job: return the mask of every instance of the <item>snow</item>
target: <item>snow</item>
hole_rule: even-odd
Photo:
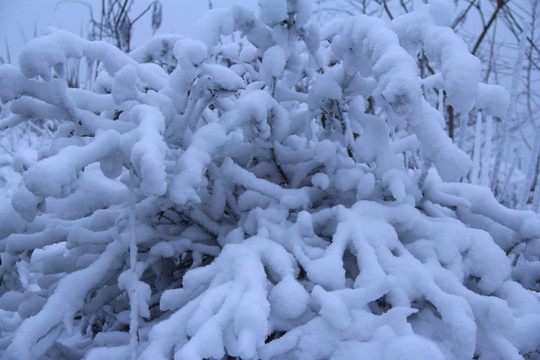
[[[43,199],[34,195],[24,186],[20,186],[13,194],[11,200],[11,206],[24,220],[28,221],[32,221],[35,217],[38,211],[38,208],[43,201]]]
[[[217,65],[205,64],[205,69],[208,73],[212,80],[219,87],[230,91],[237,90],[244,87],[244,83],[242,79],[235,73],[227,67]]]
[[[201,65],[204,60],[206,59],[208,50],[206,46],[202,43],[198,41],[190,39],[182,39],[179,41],[175,42],[174,49],[174,54],[176,58],[180,63],[181,66],[185,66],[189,68],[191,66],[195,67]],[[189,69],[185,69],[186,72]]]
[[[477,107],[484,110],[487,115],[500,117],[504,116],[508,108],[510,99],[508,94],[505,89],[501,86],[497,85],[479,84],[478,90]]]
[[[15,66],[7,64],[0,67],[0,98],[2,102],[6,102],[17,97],[21,95],[22,91],[22,86],[25,78]]]
[[[112,88],[111,93],[114,100],[117,105],[130,100],[135,100],[137,96],[137,92],[136,81],[137,80],[136,71],[135,67],[129,65],[124,67],[115,74]]]
[[[228,177],[230,181],[237,183],[280,201],[285,205],[294,208],[300,208],[306,205],[308,198],[306,192],[301,189],[295,190],[284,189],[263,179],[256,178],[255,175],[243,169],[236,164],[229,158],[225,160],[222,168],[224,175]]]
[[[50,28],[47,35],[42,37],[33,39],[24,49],[19,58],[19,62],[21,70],[26,77],[41,76],[46,82],[52,79],[51,69],[58,64],[63,67],[68,57],[79,58],[86,56],[103,61],[104,67],[110,75],[114,75],[115,73],[126,65],[136,63],[130,57],[114,47],[110,47],[107,43],[97,41],[91,42],[80,38],[66,31],[52,28]]]
[[[322,190],[326,190],[328,187],[330,183],[330,179],[329,178],[326,174],[322,173],[316,173],[312,178],[312,184],[322,189]]]
[[[272,290],[269,295],[269,299],[272,311],[274,312],[276,316],[286,319],[292,320],[301,316],[307,309],[309,299],[309,295],[303,287],[295,280],[288,276],[280,281]]]
[[[10,356],[22,360],[38,358],[48,349],[38,345],[49,340],[47,336],[53,328],[57,328],[57,324],[63,320],[69,318],[76,310],[75,306],[80,302],[93,283],[98,281],[106,272],[108,268],[108,264],[124,251],[124,247],[115,242],[109,245],[104,253],[90,266],[82,270],[77,271],[61,280],[53,296],[49,298],[41,311],[36,315],[28,319],[18,328],[14,338],[8,349]]]
[[[392,27],[399,37],[400,44],[410,52],[414,53],[421,47],[425,49],[426,55],[431,62],[440,66],[448,101],[456,110],[462,113],[467,113],[473,108],[478,91],[478,84],[480,80],[480,63],[477,58],[471,55],[467,46],[450,28],[444,27],[447,23],[448,15],[448,4],[443,1],[438,1],[421,7],[416,11],[399,17],[392,21]]]
[[[436,1],[388,23],[366,16],[336,19],[321,27],[311,16],[310,2],[301,0],[259,1],[260,17],[241,7],[207,12],[190,38],[161,34],[128,55],[108,43],[85,40],[57,29],[29,43],[21,56],[20,67],[0,66],[0,95],[4,128],[41,119],[49,120],[51,141],[34,160],[12,154],[5,162],[23,177],[13,193],[0,198],[0,357],[8,359],[72,358],[167,359],[355,359],[520,359],[537,350],[540,313],[537,284],[540,273],[540,219],[535,212],[504,208],[486,187],[466,183],[473,161],[446,135],[443,116],[429,94],[444,91],[464,122],[472,111],[495,117],[507,112],[508,96],[501,87],[480,83],[479,62],[449,27],[449,6]],[[70,89],[63,78],[67,61],[84,57],[101,61],[93,87]],[[415,55],[422,48],[436,72],[421,80]],[[485,174],[476,172],[470,175],[480,183]]]
[[[283,49],[279,46],[273,46],[265,51],[262,62],[263,69],[263,78],[267,81],[271,79],[272,77],[276,78],[280,77],[285,67],[286,61],[286,56]]]
[[[170,66],[169,64],[173,64],[176,62],[173,51],[176,42],[182,39],[182,36],[171,34],[164,34],[162,35],[157,35],[153,37],[144,44],[134,49],[130,52],[130,56],[138,62],[152,64],[156,63],[161,64],[166,64]],[[168,66],[166,70],[171,70]]]
[[[288,18],[288,6],[287,1],[283,0],[258,0],[259,8],[259,16],[260,20],[270,27],[274,27],[276,25],[280,23]]]
[[[68,89],[68,93],[70,97],[74,101],[77,108],[86,109],[84,110],[94,111],[113,110],[115,105],[113,100],[110,96],[103,94],[97,94],[83,89],[75,88]]]
[[[165,159],[167,152],[167,145],[163,142],[162,135],[165,127],[163,115],[153,107],[142,105],[138,105],[133,108],[131,114],[136,118],[139,125],[137,129],[139,140],[132,146],[131,155],[131,160],[138,173],[141,175],[143,192],[148,196],[156,195],[157,196],[163,195],[167,189],[167,184],[165,168]]]
[[[456,181],[467,174],[472,169],[472,162],[468,155],[458,148],[444,132],[440,125],[439,119],[442,115],[428,104],[424,103],[420,117],[420,123],[413,127],[415,133],[426,155],[434,164],[442,178],[447,181]]]
[[[313,300],[320,306],[319,312],[322,318],[334,328],[338,330],[343,330],[351,326],[351,317],[345,304],[337,294],[333,292],[326,292],[321,286],[315,286],[312,291]]]
[[[86,359],[91,360],[97,360],[113,356],[116,359],[127,359],[129,354],[129,350],[127,346],[104,346],[102,347],[97,347],[91,350],[86,358]],[[103,345],[108,345],[107,343]]]
[[[310,100],[310,104],[309,102],[310,109],[314,109],[319,108],[324,106],[332,100],[336,100],[341,98],[342,94],[342,89],[331,72],[327,72],[316,79],[315,84],[311,87]]]
[[[110,130],[97,135],[92,142],[84,146],[75,146],[67,147],[54,156],[45,159],[38,163],[33,165],[24,176],[24,180],[27,188],[36,195],[44,197],[66,195],[71,192],[70,185],[77,177],[79,171],[87,165],[97,160],[101,157],[107,156],[117,148],[118,139],[118,135],[114,130]]]
[[[183,154],[179,157],[177,174],[173,182],[172,196],[176,203],[184,204],[190,201],[199,202],[200,200],[196,191],[200,183],[201,176],[205,170],[211,159],[211,154],[217,151],[226,138],[222,128],[216,122],[205,126],[198,130],[194,135],[190,145]]]

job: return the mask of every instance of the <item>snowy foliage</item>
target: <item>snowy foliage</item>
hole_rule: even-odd
[[[41,150],[36,161],[23,167],[23,179],[9,202],[0,203],[0,357],[7,359],[221,359],[229,356],[244,359],[521,359],[540,350],[540,260],[540,218],[533,212],[507,209],[498,203],[487,188],[455,182],[470,172],[473,162],[445,135],[442,116],[424,96],[427,87],[445,90],[452,105],[464,112],[481,107],[488,113],[505,112],[508,96],[497,88],[479,83],[479,63],[446,25],[444,3],[430,4],[389,24],[366,16],[336,20],[321,26],[311,19],[307,0],[259,0],[260,16],[240,7],[211,11],[201,20],[191,38],[159,35],[128,56],[106,42],[88,41],[57,29],[29,43],[20,57],[20,68],[0,65],[0,98],[11,113],[0,122],[3,129],[31,119],[51,119],[57,128],[51,147]],[[99,74],[91,90],[67,88],[64,71],[68,59],[86,57],[100,61]],[[420,79],[415,57],[420,49],[442,70],[428,79]]]

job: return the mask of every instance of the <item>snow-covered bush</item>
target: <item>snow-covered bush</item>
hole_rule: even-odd
[[[445,136],[440,113],[423,98],[425,83],[444,89],[452,105],[464,113],[472,110],[491,87],[479,84],[479,64],[444,23],[445,4],[428,5],[390,25],[364,15],[320,25],[310,20],[309,2],[302,0],[260,0],[260,17],[241,7],[209,12],[198,25],[192,38],[157,36],[128,56],[108,43],[88,41],[59,30],[30,42],[20,56],[20,69],[7,65],[0,66],[0,98],[12,113],[0,123],[3,128],[34,118],[51,119],[57,126],[54,141],[24,173],[23,180],[8,204],[1,204],[0,243],[0,357],[7,359],[218,359],[230,357],[252,359],[520,359],[539,351],[540,305],[538,294],[540,243],[540,219],[536,213],[506,209],[483,187],[454,182],[470,172],[472,161]],[[67,60],[86,57],[100,61],[99,75],[92,90],[68,88],[64,79]],[[415,58],[419,48],[442,70],[433,79],[419,79]],[[484,111],[497,111],[498,102]]]

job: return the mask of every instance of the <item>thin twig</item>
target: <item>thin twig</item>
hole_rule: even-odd
[[[124,15],[124,17],[127,16],[127,12],[125,16],[124,14],[124,12],[127,5],[129,1],[130,0],[125,0],[121,8],[117,18],[115,22],[115,29],[117,29],[119,25],[123,15]]]
[[[391,13],[387,5],[386,0],[383,0],[383,6],[386,12],[390,19],[391,20],[395,19],[394,18]]]
[[[478,49],[483,39],[497,16],[502,7],[507,3],[501,0],[497,0],[497,6],[489,21],[485,27],[484,25],[484,28],[477,41],[471,53],[474,55]]]
[[[132,24],[133,24],[141,18],[144,14],[150,10],[151,6],[152,6],[158,1],[153,1],[153,2],[149,4],[147,8],[136,17],[132,22]]]
[[[469,11],[472,7],[474,5],[475,1],[470,1],[469,5],[454,21],[451,26],[452,29],[456,29],[455,28],[466,16]]]

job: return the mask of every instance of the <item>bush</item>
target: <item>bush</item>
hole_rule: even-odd
[[[540,219],[536,213],[506,209],[483,187],[455,182],[470,171],[471,159],[453,144],[441,127],[442,115],[423,97],[423,87],[433,83],[447,93],[448,101],[463,114],[481,105],[486,113],[498,111],[508,96],[487,85],[479,86],[479,63],[445,24],[443,4],[428,5],[389,24],[366,16],[333,21],[322,27],[310,20],[309,2],[300,0],[260,0],[260,17],[241,7],[210,12],[201,21],[194,39],[158,35],[128,56],[108,43],[86,40],[59,30],[30,42],[20,56],[20,69],[7,65],[0,66],[0,98],[12,112],[0,125],[6,127],[37,117],[58,123],[54,141],[26,171],[9,204],[1,206],[0,355],[7,359],[195,359],[237,357],[244,359],[518,359],[538,350],[540,318],[538,291],[540,243]],[[86,57],[101,62],[93,90],[69,88],[64,80],[66,61]],[[421,49],[440,70],[434,78],[419,79],[414,55]],[[477,102],[488,94],[499,94],[492,108]]]

